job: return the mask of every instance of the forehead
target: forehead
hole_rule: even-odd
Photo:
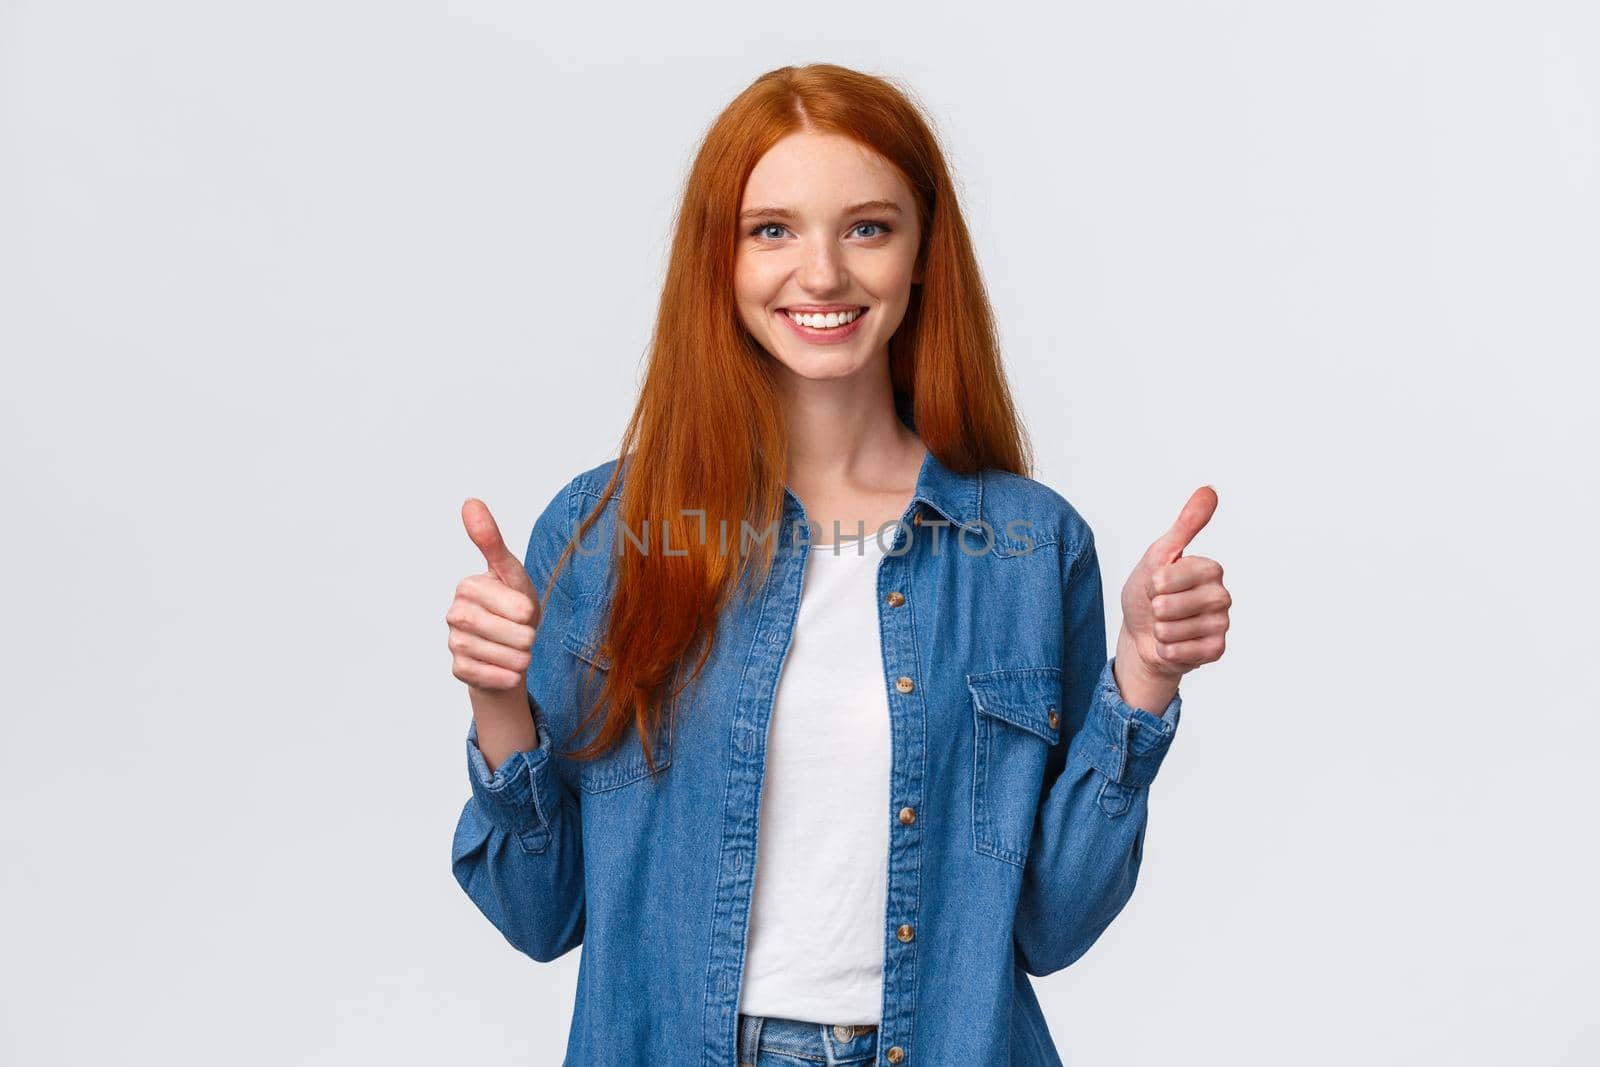
[[[819,207],[850,204],[869,199],[889,199],[910,206],[910,191],[890,163],[871,148],[839,134],[799,132],[784,137],[770,148],[757,163],[746,184],[742,206]]]

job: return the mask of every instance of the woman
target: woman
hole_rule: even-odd
[[[575,475],[541,513],[519,562],[481,501],[467,500],[462,518],[489,569],[460,583],[447,615],[455,676],[467,684],[474,716],[466,741],[471,792],[453,837],[454,874],[474,903],[519,951],[545,962],[583,944],[566,1064],[731,1066],[805,1062],[951,1065],[1060,1064],[1028,978],[1062,969],[1086,951],[1129,899],[1140,864],[1148,789],[1178,725],[1180,675],[1221,655],[1230,601],[1215,561],[1181,554],[1216,504],[1202,488],[1128,579],[1116,655],[1107,661],[1101,579],[1091,528],[1063,497],[1027,476],[1031,461],[1003,375],[990,311],[947,170],[928,125],[904,93],[883,80],[828,64],[770,71],[734,100],[708,132],[685,189],[645,382],[617,458]]]

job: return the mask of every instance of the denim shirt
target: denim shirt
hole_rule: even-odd
[[[1101,573],[1091,528],[1066,499],[1038,481],[1001,470],[955,473],[929,452],[901,524],[885,527],[877,580],[882,664],[892,723],[886,911],[882,924],[883,986],[876,1064],[934,1067],[1061,1064],[1029,978],[1064,969],[1087,951],[1129,900],[1140,868],[1149,788],[1179,724],[1180,695],[1158,715],[1123,702],[1107,656]],[[466,746],[470,791],[453,836],[453,874],[475,905],[516,950],[545,962],[583,945],[564,1065],[735,1067],[738,1009],[752,895],[768,723],[799,606],[805,562],[805,512],[787,488],[772,569],[754,598],[732,597],[700,677],[675,698],[653,746],[659,773],[651,777],[636,734],[597,761],[572,761],[556,751],[594,691],[585,671],[610,667],[600,647],[616,552],[640,550],[617,525],[615,493],[567,562],[541,618],[527,679],[539,745],[489,770],[471,725]],[[524,565],[540,591],[577,523],[599,500],[615,459],[578,474],[554,498],[534,524]]]

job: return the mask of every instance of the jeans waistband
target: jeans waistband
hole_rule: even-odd
[[[739,1017],[738,1052],[740,1067],[755,1064],[759,1052],[770,1051],[821,1064],[857,1065],[871,1063],[876,1057],[876,1024],[830,1024],[767,1016],[753,1016],[740,1013]]]

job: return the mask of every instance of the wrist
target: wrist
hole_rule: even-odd
[[[1180,678],[1151,671],[1139,655],[1130,635],[1123,631],[1112,666],[1114,679],[1124,702],[1131,707],[1141,709],[1160,717],[1178,691]]]
[[[539,746],[537,730],[528,692],[524,689],[492,691],[469,687],[470,700],[478,738],[477,744],[492,772],[517,751],[536,751]]]

